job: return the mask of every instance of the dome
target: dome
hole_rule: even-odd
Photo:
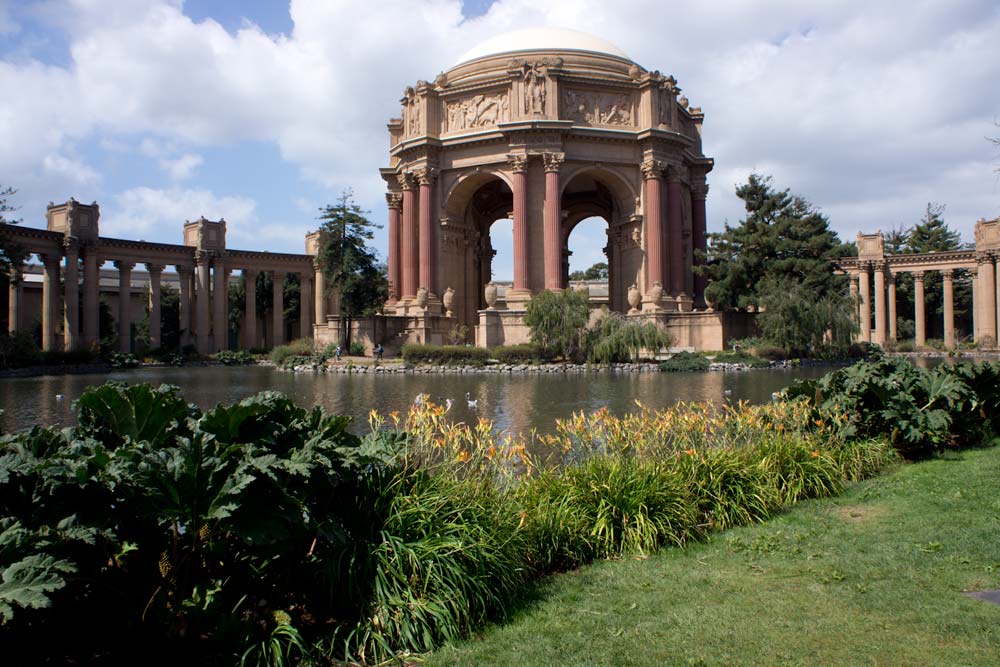
[[[465,53],[455,62],[454,66],[489,56],[526,51],[579,51],[605,54],[632,61],[621,49],[609,42],[584,32],[570,29],[546,28],[530,28],[503,33],[482,42]]]

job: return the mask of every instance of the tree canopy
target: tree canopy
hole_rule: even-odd
[[[607,280],[609,276],[609,268],[607,263],[603,262],[598,262],[593,265],[584,271],[575,271],[569,274],[569,279],[574,281],[587,280]]]
[[[834,274],[835,260],[852,252],[850,246],[843,244],[829,227],[829,221],[805,199],[786,190],[776,190],[769,176],[751,174],[746,183],[736,187],[736,195],[745,202],[746,218],[733,228],[727,224],[722,232],[710,234],[706,263],[700,270],[711,279],[705,294],[717,309],[759,308],[764,280],[794,283],[803,286],[808,292],[820,296],[843,289],[844,280]]]
[[[5,238],[2,227],[0,227],[0,273],[7,274],[10,269],[12,264],[19,257],[20,252],[18,247]],[[16,211],[18,207],[8,203],[8,198],[12,196],[18,192],[14,188],[0,184],[0,225],[14,224],[18,224],[21,220],[8,218],[6,214]]]

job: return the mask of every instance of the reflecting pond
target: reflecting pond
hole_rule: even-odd
[[[0,379],[0,431],[9,432],[40,424],[70,425],[75,421],[71,405],[86,388],[109,380],[177,384],[186,400],[205,408],[220,402],[229,404],[266,389],[285,392],[302,406],[322,405],[332,412],[358,417],[352,429],[361,433],[367,428],[365,417],[372,408],[380,411],[405,410],[419,393],[429,394],[432,400],[443,404],[447,397],[455,402],[449,414],[456,420],[492,419],[497,428],[519,432],[551,432],[556,418],[567,417],[578,411],[590,412],[604,407],[619,415],[635,410],[637,400],[650,407],[664,407],[679,401],[747,401],[758,403],[769,401],[772,393],[800,378],[817,378],[832,369],[824,366],[731,372],[671,373],[614,373],[610,372],[495,374],[365,374],[288,373],[261,366],[228,367],[147,368],[101,374],[48,376]],[[477,405],[470,409],[465,398],[467,392]]]

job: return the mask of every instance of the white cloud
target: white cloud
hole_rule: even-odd
[[[705,151],[717,160],[709,202],[710,229],[743,215],[732,186],[756,168],[823,208],[843,236],[885,225],[886,219],[915,222],[927,200],[948,203],[948,220],[969,238],[974,219],[1000,213],[992,165],[997,153],[983,137],[998,133],[991,123],[1000,108],[999,14],[990,0],[938,0],[909,5],[905,11],[889,0],[736,2],[666,7],[652,0],[612,3],[595,0],[499,0],[481,17],[464,21],[459,0],[391,0],[374,4],[292,0],[289,7],[295,28],[287,35],[268,36],[250,22],[233,33],[211,20],[196,22],[184,15],[181,0],[48,0],[34,12],[66,32],[73,64],[65,69],[36,62],[0,62],[0,88],[19,92],[0,106],[0,172],[43,179],[55,154],[77,162],[73,172],[95,179],[96,169],[66,147],[84,138],[138,137],[174,183],[192,177],[201,163],[200,148],[249,141],[275,142],[284,158],[334,193],[351,185],[362,207],[383,210],[377,168],[387,162],[386,119],[398,114],[397,101],[405,86],[434,76],[475,43],[504,30],[529,25],[552,25],[594,32],[617,44],[644,66],[675,74],[691,102],[705,108]]]
[[[134,187],[115,196],[111,205],[103,209],[100,222],[102,235],[123,238],[140,238],[144,240],[171,243],[182,243],[183,223],[203,216],[210,220],[226,219],[227,223],[227,237],[248,238],[254,234],[253,229],[258,222],[256,201],[248,198],[235,196],[218,196],[206,189],[183,189],[179,188],[159,189],[144,187]]]

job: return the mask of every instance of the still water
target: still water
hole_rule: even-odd
[[[50,376],[0,379],[0,432],[11,432],[36,425],[72,425],[75,421],[72,404],[86,388],[111,380],[178,385],[185,399],[203,408],[232,403],[266,389],[284,392],[302,406],[324,405],[331,412],[356,416],[352,431],[366,431],[366,416],[372,408],[384,412],[406,409],[419,393],[428,393],[433,401],[443,404],[450,397],[454,402],[450,417],[469,422],[481,417],[493,420],[496,428],[518,432],[552,432],[555,418],[567,417],[577,411],[592,412],[604,406],[618,416],[636,410],[636,399],[650,407],[664,407],[679,401],[734,401],[767,402],[773,393],[798,379],[819,377],[830,370],[829,366],[730,372],[674,373],[617,373],[601,372],[561,374],[365,374],[361,375],[290,373],[259,366],[237,367],[147,368],[103,374]],[[471,409],[465,399],[466,392],[478,403]]]

